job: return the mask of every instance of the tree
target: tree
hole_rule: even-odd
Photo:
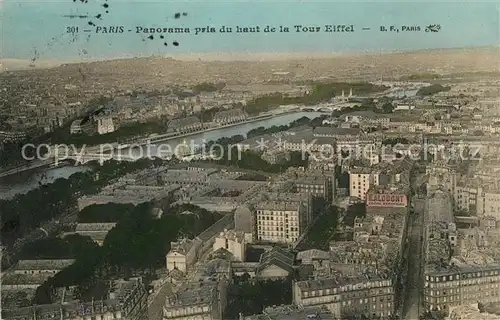
[[[88,206],[82,209],[78,214],[78,221],[81,223],[104,223],[117,222],[124,216],[128,213],[134,210],[134,204],[125,204],[109,203],[107,204],[96,204]]]
[[[344,225],[353,227],[354,226],[355,218],[364,218],[366,215],[366,207],[364,203],[357,203],[348,207],[345,213],[343,220]]]
[[[419,96],[428,96],[444,91],[448,91],[452,88],[450,87],[443,87],[442,85],[438,84],[434,84],[429,86],[420,88],[417,92],[416,94]]]
[[[456,209],[455,215],[458,216],[471,216],[470,212],[469,212],[466,210],[462,209],[458,209],[457,211]]]
[[[386,103],[384,103],[381,108],[383,113],[392,113],[394,111],[394,107],[392,103],[388,102]]]
[[[55,288],[71,286],[77,286],[78,295],[84,299],[89,299],[104,290],[102,285],[105,280],[111,277],[128,277],[139,272],[147,272],[152,273],[155,269],[164,267],[165,261],[165,255],[170,249],[170,242],[177,240],[181,234],[192,238],[208,228],[221,218],[220,214],[208,211],[193,205],[183,205],[170,207],[168,214],[164,215],[159,219],[155,219],[149,214],[153,203],[143,203],[130,210],[126,205],[122,205],[125,209],[119,219],[116,226],[108,233],[102,247],[93,242],[90,238],[77,235],[66,236],[62,241],[68,244],[62,249],[53,248],[59,250],[75,259],[74,263],[47,280],[38,290],[36,296],[36,303],[51,303]],[[93,209],[102,213],[106,211],[106,206],[100,206]],[[192,211],[195,215],[185,215],[179,214],[187,210]]]
[[[200,83],[202,84],[198,84],[193,87],[193,92],[196,94],[198,94],[202,92],[213,92],[222,90],[226,85],[225,83],[218,83],[214,84],[208,83]]]
[[[142,169],[153,167],[154,163],[148,159],[142,159],[135,162],[120,162],[112,160],[105,162],[102,166],[95,162],[86,163],[92,170],[85,172],[79,172],[72,175],[67,179],[60,178],[50,184],[44,185],[25,194],[20,194],[9,200],[0,200],[0,211],[2,213],[1,238],[3,246],[11,247],[19,239],[28,236],[38,228],[43,227],[49,230],[58,231],[58,225],[57,220],[75,211],[78,197],[90,194],[95,194],[112,180],[127,173]],[[99,173],[99,179],[95,180],[95,175]]]

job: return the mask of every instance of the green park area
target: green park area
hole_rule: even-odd
[[[0,210],[2,214],[1,238],[3,246],[10,247],[20,238],[28,238],[37,233],[39,227],[46,227],[50,235],[26,242],[12,255],[2,261],[4,268],[8,268],[9,261],[15,262],[20,259],[52,259],[71,258],[77,260],[73,264],[47,280],[37,291],[35,300],[28,303],[44,304],[53,302],[54,288],[76,286],[77,297],[85,300],[102,296],[105,291],[109,279],[128,277],[135,274],[153,275],[158,268],[164,267],[165,253],[169,251],[170,242],[181,236],[193,237],[200,233],[220,219],[221,215],[189,204],[170,206],[169,200],[158,203],[144,203],[140,205],[119,204],[91,205],[78,212],[77,201],[79,196],[96,194],[106,185],[126,174],[141,169],[157,167],[166,163],[158,159],[152,160],[142,159],[136,162],[124,162],[108,161],[102,166],[96,163],[89,163],[90,171],[72,174],[68,179],[60,179],[9,200],[0,200]],[[115,222],[116,226],[108,233],[102,246],[95,244],[90,238],[77,235],[68,235],[59,238],[60,233],[71,231],[56,222],[74,214],[79,222]],[[159,218],[152,214],[155,208],[163,209],[164,214]],[[196,214],[190,215],[180,214],[187,210]],[[48,226],[60,226],[54,228]]]
[[[164,215],[159,219],[150,213],[155,206],[149,202],[136,206],[125,204],[116,204],[94,205],[83,209],[79,214],[79,222],[117,222],[116,226],[109,231],[102,246],[95,244],[90,238],[77,235],[68,235],[62,238],[54,237],[45,238],[25,245],[20,253],[19,257],[29,259],[56,259],[69,258],[76,259],[75,263],[50,278],[38,288],[34,302],[38,304],[54,303],[52,293],[54,288],[76,286],[78,299],[88,300],[105,295],[105,288],[109,279],[132,276],[137,274],[154,275],[156,270],[165,266],[165,255],[170,248],[170,242],[177,240],[180,235],[193,238],[219,220],[222,216],[215,212],[211,212],[189,204],[180,206],[164,207]],[[187,210],[196,213],[191,215],[180,214]]]
[[[126,174],[139,170],[162,165],[163,161],[159,159],[151,160],[145,158],[134,162],[107,161],[102,166],[95,162],[86,163],[90,170],[72,174],[68,179],[60,178],[49,184],[41,185],[25,194],[19,194],[11,199],[0,199],[0,212],[2,212],[2,226],[0,235],[3,246],[12,246],[16,240],[27,236],[50,221],[73,214],[77,211],[77,200],[80,196],[96,194],[105,186],[114,180]]]

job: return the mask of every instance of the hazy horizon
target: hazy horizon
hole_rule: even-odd
[[[183,62],[186,61],[206,61],[235,62],[242,61],[255,62],[261,61],[266,62],[295,60],[318,59],[326,59],[345,56],[368,56],[379,55],[402,54],[406,53],[411,54],[416,54],[429,52],[450,51],[484,51],[496,49],[500,49],[498,46],[479,46],[477,47],[445,48],[425,49],[406,51],[399,50],[389,51],[365,51],[346,53],[317,53],[313,52],[305,53],[273,53],[269,52],[253,53],[222,53],[218,52],[208,53],[181,54],[166,56],[155,55],[143,56],[129,56],[108,58],[82,59],[77,59],[64,61],[58,60],[38,60],[34,62],[27,59],[0,59],[0,72],[22,70],[37,68],[51,68],[66,64],[101,62],[129,59],[161,58],[166,59],[171,59]]]

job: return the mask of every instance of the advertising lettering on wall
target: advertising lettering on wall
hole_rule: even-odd
[[[367,206],[376,207],[407,207],[407,199],[406,195],[398,194],[388,194],[372,193],[367,194],[367,198],[366,202]]]

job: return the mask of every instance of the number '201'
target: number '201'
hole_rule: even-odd
[[[67,33],[78,33],[78,29],[79,30],[77,26],[68,26],[66,30],[67,30]]]

